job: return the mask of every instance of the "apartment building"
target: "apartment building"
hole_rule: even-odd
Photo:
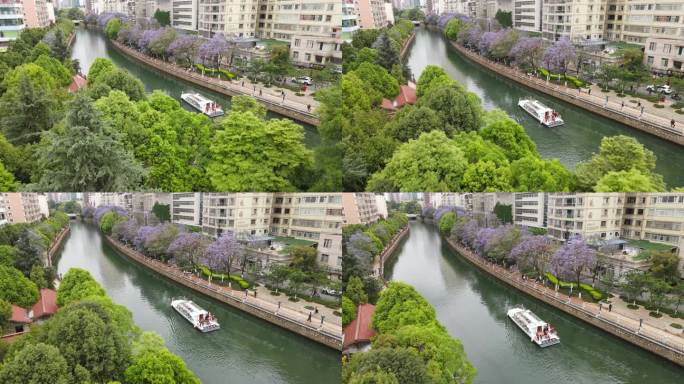
[[[196,226],[202,226],[202,193],[171,193],[171,221],[176,224]]]
[[[23,5],[21,0],[0,0],[0,51],[4,50],[12,40],[16,40],[20,32],[26,27],[24,13]]]
[[[46,27],[50,25],[47,7],[46,0],[22,0],[23,4],[24,17],[24,21],[27,28],[39,28]]]
[[[360,27],[358,19],[358,15],[356,11],[356,6],[354,0],[343,0],[342,5],[342,25],[341,38],[343,41],[350,42],[356,32]]]
[[[378,29],[387,26],[387,18],[384,4],[384,0],[356,0],[356,12],[358,16],[359,26],[362,29]]]
[[[546,228],[547,224],[547,207],[548,203],[547,199],[548,195],[545,193],[513,193],[513,204],[512,211],[514,224],[523,226],[541,228]]]
[[[247,241],[267,237],[269,233],[269,227],[273,202],[273,193],[202,193],[202,232],[213,237],[217,237],[227,230],[232,231],[238,239]]]
[[[574,43],[581,44],[600,42],[604,39],[604,30],[607,8],[607,0],[544,0],[542,7],[542,36],[548,40],[555,41],[563,38],[567,38]]]
[[[1,226],[8,223],[7,214],[8,209],[6,206],[5,200],[4,198],[4,194],[0,194],[0,226]]]
[[[559,193],[557,194],[549,194],[548,201],[548,234],[556,239],[564,241],[574,236],[580,236],[590,242],[615,239],[620,239],[622,217],[624,205],[624,194],[616,193],[583,193],[579,194],[567,193]]]
[[[270,230],[271,235],[292,237],[296,239],[313,241],[317,243],[318,259],[319,264],[327,267],[328,271],[334,274],[340,274],[342,266],[342,249],[341,245],[342,237],[341,229],[343,222],[343,196],[347,194],[337,193],[330,194],[318,193],[276,193],[274,197]]]
[[[344,215],[344,225],[355,224],[368,224],[377,221],[380,217],[376,198],[374,193],[345,193],[342,197],[342,204]]]
[[[196,31],[198,28],[197,22],[198,18],[199,0],[171,0],[171,22],[173,27],[177,29],[189,31]]]
[[[648,37],[646,40],[644,58],[646,65],[657,71],[666,73],[672,71],[681,73],[683,71],[682,64],[684,61],[684,38],[670,38]]]
[[[466,209],[472,212],[474,216],[479,216],[486,217],[486,215],[493,212],[497,204],[504,205],[513,205],[513,195],[510,193],[471,193],[469,197],[466,205]]]
[[[513,0],[513,6],[512,15],[514,28],[519,30],[531,32],[541,32],[542,24],[542,0]]]
[[[681,23],[684,19],[684,2],[673,0],[646,0],[642,1],[622,0],[609,0],[607,9],[606,32],[607,39],[633,43],[645,46],[649,38],[673,39],[682,39],[684,28]]]
[[[4,221],[9,224],[26,223],[32,223],[47,217],[49,213],[46,214],[44,209],[41,213],[41,205],[47,206],[47,200],[46,196],[35,193],[3,193],[2,198]]]

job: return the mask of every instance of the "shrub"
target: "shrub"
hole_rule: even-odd
[[[627,307],[630,309],[635,310],[639,308],[639,306],[637,305],[632,304],[628,304]]]
[[[555,286],[555,285],[559,283],[558,279],[552,274],[548,272],[545,274],[550,283]]]
[[[684,110],[679,109],[674,111],[676,112],[674,113],[680,114],[684,114]]]
[[[663,314],[658,312],[652,311],[650,313],[649,311],[649,316],[657,318],[659,318],[663,316]]]
[[[681,324],[677,323],[671,323],[670,326],[677,329],[681,329],[684,327]]]
[[[656,108],[660,108],[659,109],[665,108],[665,106],[657,103],[655,103],[652,105]]]
[[[295,95],[298,96],[304,96],[304,93],[300,92],[296,92]]]

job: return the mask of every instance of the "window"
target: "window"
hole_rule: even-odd
[[[657,47],[657,43],[655,42],[650,42],[649,45],[649,51],[655,51]]]
[[[326,248],[330,248],[332,245],[332,239],[324,239],[323,247]]]
[[[329,257],[329,255],[325,254],[321,254],[320,257],[320,261],[323,263],[328,263]]]

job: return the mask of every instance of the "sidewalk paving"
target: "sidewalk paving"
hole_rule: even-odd
[[[325,315],[325,322],[336,324],[341,326],[342,322],[341,316],[333,314],[334,310],[320,304],[311,302],[301,299],[297,302],[289,301],[287,296],[283,293],[279,296],[270,295],[270,289],[260,285],[256,287],[257,293],[257,297],[270,302],[276,304],[280,301],[282,306],[286,306],[307,316],[312,312],[312,319],[318,319],[320,323],[320,317]],[[307,306],[318,308],[319,314],[313,314],[314,311],[304,308]],[[249,292],[253,295],[253,289]]]

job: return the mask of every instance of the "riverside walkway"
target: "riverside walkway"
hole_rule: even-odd
[[[546,286],[544,283],[524,280],[519,272],[506,269],[481,258],[476,255],[468,249],[448,239],[447,243],[462,256],[483,270],[512,286],[572,315],[592,324],[621,338],[659,355],[679,365],[684,367],[684,335],[680,332],[674,334],[665,327],[665,322],[648,316],[639,318],[639,313],[632,314],[626,311],[632,311],[621,305],[614,305],[610,312],[606,305],[586,302],[579,298],[566,295]]]
[[[230,96],[244,95],[253,97],[271,111],[311,125],[320,126],[320,120],[315,111],[320,104],[313,97],[309,90],[301,96],[290,90],[282,88],[267,88],[260,84],[252,84],[249,79],[227,80],[205,76],[200,73],[194,72],[170,63],[149,56],[116,41],[110,41],[115,48],[124,54],[144,64],[183,80],[187,81],[216,92]],[[281,90],[285,93],[284,99]]]
[[[264,294],[254,296],[254,291],[241,291],[210,282],[178,268],[155,259],[149,258],[138,252],[107,236],[108,241],[118,250],[127,256],[170,279],[239,309],[243,310],[265,320],[335,349],[342,349],[342,334],[341,319],[330,318],[326,311],[321,311],[321,306],[315,303],[305,304],[315,307],[319,307],[319,314],[312,314],[309,321],[309,314],[299,308],[290,306],[286,296],[282,295],[284,299],[280,302],[270,299],[263,299]]]
[[[634,103],[629,102],[635,97],[626,96],[622,98],[613,95],[596,92],[593,86],[591,94],[586,90],[573,89],[521,71],[503,64],[492,61],[454,42],[449,42],[452,46],[467,58],[505,77],[521,84],[595,113],[678,144],[684,145],[684,115],[678,115],[652,106],[653,103],[644,99],[640,99],[643,110]],[[675,123],[673,128],[671,123],[673,119]]]

